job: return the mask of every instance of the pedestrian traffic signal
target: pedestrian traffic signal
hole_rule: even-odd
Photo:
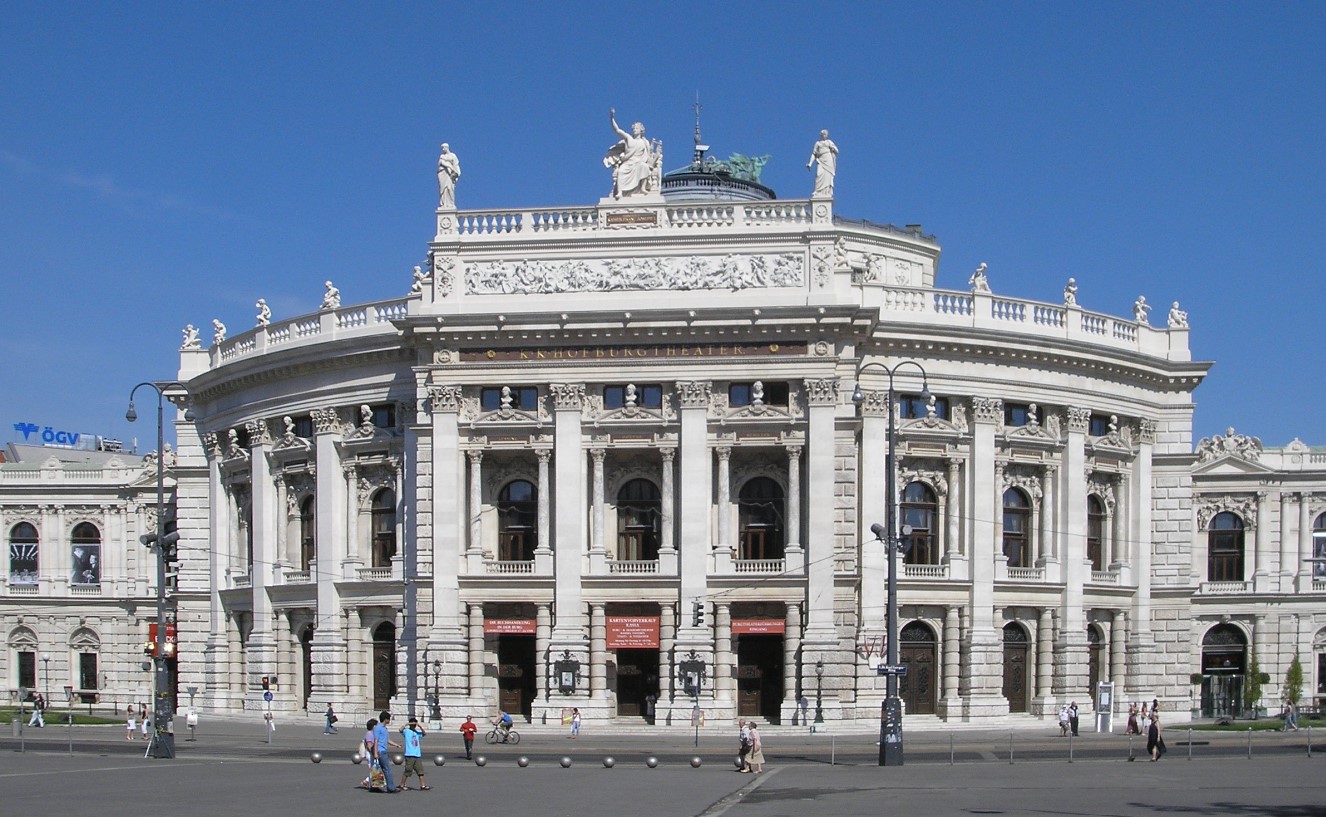
[[[265,690],[270,690],[270,676],[262,676],[261,681],[262,688]]]
[[[698,628],[704,626],[705,609],[703,601],[696,600],[693,604],[693,617],[692,626]]]

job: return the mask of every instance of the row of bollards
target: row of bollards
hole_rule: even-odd
[[[602,763],[603,767],[610,769],[617,765],[616,759],[611,756],[603,757]],[[488,760],[485,755],[478,755],[473,758],[474,765],[481,767],[487,766]],[[526,768],[531,764],[528,757],[522,755],[516,759],[516,765],[521,768]],[[357,765],[363,762],[367,759],[365,755],[356,752],[350,757],[351,762]],[[651,756],[646,758],[644,762],[647,767],[653,769],[659,765],[658,758]],[[569,768],[573,765],[572,757],[564,756],[559,760],[559,765],[563,768]],[[703,762],[700,757],[696,756],[690,759],[689,763],[692,768],[700,768]],[[310,760],[314,763],[322,763],[323,757],[321,752],[313,752],[310,756]],[[445,756],[437,755],[432,758],[435,766],[444,766],[446,762]],[[402,765],[404,761],[404,756],[397,754],[391,757],[393,765]],[[740,758],[734,762],[741,763]]]

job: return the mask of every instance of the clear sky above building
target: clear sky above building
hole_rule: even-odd
[[[447,140],[462,162],[457,200],[461,209],[592,204],[611,190],[601,157],[614,142],[607,109],[663,140],[668,170],[689,161],[697,90],[712,154],[772,155],[761,179],[785,199],[809,196],[813,181],[804,164],[821,127],[841,150],[834,208],[839,216],[922,226],[943,245],[937,286],[959,290],[982,261],[995,293],[1058,303],[1070,275],[1084,309],[1126,317],[1139,293],[1156,306],[1151,321],[1161,326],[1174,299],[1191,315],[1193,357],[1218,363],[1196,394],[1198,438],[1233,427],[1278,446],[1293,438],[1325,445],[1322,319],[1326,290],[1320,235],[1326,225],[1326,3],[615,3],[611,4],[263,3],[45,3],[7,3],[0,39],[0,270],[6,284],[0,334],[0,440],[21,440],[15,422],[139,440],[143,451],[154,447],[151,413],[132,426],[122,417],[130,387],[174,375],[182,326],[194,323],[207,343],[216,317],[235,335],[254,326],[255,300],[265,298],[277,319],[317,310],[324,280],[335,281],[347,304],[404,296],[433,233],[438,144]]]

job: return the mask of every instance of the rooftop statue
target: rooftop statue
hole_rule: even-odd
[[[334,286],[332,282],[329,280],[324,282],[325,290],[321,305],[321,310],[330,310],[339,309],[341,305],[341,295],[339,289]]]
[[[990,293],[991,291],[986,273],[987,265],[985,262],[981,262],[970,277],[969,282],[972,292],[977,292]]]
[[[1168,319],[1167,323],[1169,328],[1189,328],[1187,312],[1181,309],[1178,301],[1174,301],[1168,315]]]
[[[604,165],[613,171],[613,197],[619,199],[658,193],[658,171],[661,165],[661,143],[652,143],[645,136],[645,128],[640,121],[633,123],[629,135],[619,127],[615,119],[615,109],[610,109],[610,125],[621,141],[604,156]]]
[[[807,169],[815,167],[815,176],[814,187],[812,194],[812,198],[833,198],[838,149],[834,143],[829,139],[827,130],[820,130],[820,140],[814,144],[811,157],[807,164]]]
[[[1149,324],[1148,314],[1152,306],[1146,302],[1145,296],[1140,295],[1135,302],[1133,308],[1134,318],[1137,323],[1144,324]]]
[[[738,153],[732,153],[726,163],[732,177],[758,183],[763,168],[772,157],[768,154],[761,156],[748,156]]]
[[[456,208],[455,195],[455,185],[461,174],[459,159],[457,155],[450,151],[448,143],[441,143],[441,152],[438,162],[439,208],[452,209]]]
[[[255,307],[259,310],[256,316],[257,325],[261,327],[269,326],[271,315],[271,311],[265,299],[261,298],[256,302]]]
[[[181,349],[197,349],[201,348],[201,342],[197,328],[189,323],[183,330],[183,337]]]
[[[213,319],[212,323],[214,330],[214,344],[220,344],[226,340],[227,330],[226,325],[218,319]]]
[[[1064,306],[1072,306],[1077,304],[1077,295],[1078,287],[1074,278],[1070,277],[1064,289]]]

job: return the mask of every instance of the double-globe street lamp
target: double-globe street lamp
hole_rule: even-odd
[[[888,557],[887,596],[887,628],[886,666],[881,669],[887,677],[886,698],[882,706],[879,766],[902,766],[904,761],[904,751],[901,701],[899,697],[899,678],[901,671],[898,652],[897,587],[896,557],[901,544],[898,534],[898,495],[896,485],[896,448],[897,444],[895,374],[905,366],[914,366],[922,377],[922,401],[929,401],[928,377],[923,367],[915,360],[903,360],[890,367],[880,362],[868,362],[857,370],[858,382],[853,393],[853,401],[859,405],[866,399],[859,382],[861,374],[872,368],[878,368],[888,376],[887,404],[888,432],[885,471],[886,525],[873,524],[871,528],[877,539],[885,544]]]
[[[160,759],[175,757],[173,734],[169,730],[169,723],[173,715],[170,704],[170,678],[167,660],[167,622],[166,563],[179,537],[178,531],[167,535],[165,527],[164,472],[164,403],[168,398],[173,402],[187,400],[187,389],[182,383],[144,381],[132,388],[125,418],[130,422],[136,421],[137,415],[133,397],[140,388],[148,387],[157,393],[156,504],[156,529],[154,534],[146,534],[139,539],[157,550],[157,618],[153,660],[154,670],[153,741],[150,748],[151,756]],[[184,420],[193,420],[193,411],[186,406]]]

